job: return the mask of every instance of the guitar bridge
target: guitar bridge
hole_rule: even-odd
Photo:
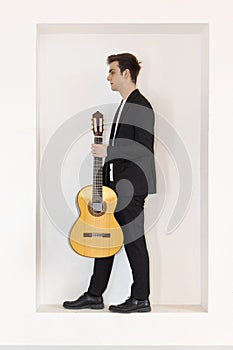
[[[111,236],[111,234],[109,233],[88,233],[84,232],[83,235],[83,237],[88,238],[86,237],[91,238],[96,238],[100,237],[105,238],[110,238]]]

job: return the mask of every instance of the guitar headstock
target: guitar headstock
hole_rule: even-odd
[[[101,136],[103,135],[104,127],[104,123],[103,114],[102,114],[98,111],[92,115],[92,129],[95,136]]]

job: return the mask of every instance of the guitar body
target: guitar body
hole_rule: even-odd
[[[102,186],[102,196],[103,206],[101,211],[94,211],[91,204],[92,202],[92,196],[93,186],[86,186],[78,193],[77,200],[80,211],[80,216],[71,229],[70,239],[69,237],[71,247],[80,255],[90,257],[107,257],[116,254],[122,246],[123,242],[123,234],[121,228],[113,214],[117,203],[117,197],[115,192],[111,189],[105,186]]]

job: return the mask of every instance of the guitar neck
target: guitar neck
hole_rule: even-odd
[[[92,199],[92,203],[101,204],[102,206],[102,196],[103,178],[102,159],[103,158],[98,157],[94,157],[93,164],[93,186]],[[102,144],[102,136],[95,136],[94,139],[94,143],[97,144]]]

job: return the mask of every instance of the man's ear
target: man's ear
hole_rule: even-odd
[[[126,78],[130,77],[130,70],[129,69],[125,69],[123,72],[123,77]]]

